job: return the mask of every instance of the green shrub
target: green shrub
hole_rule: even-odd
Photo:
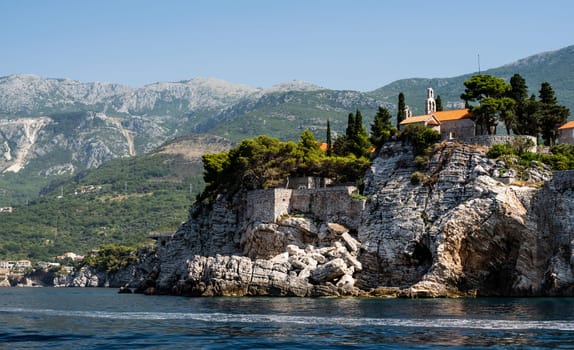
[[[400,137],[403,142],[408,142],[412,145],[413,149],[413,153],[416,155],[424,155],[428,147],[439,141],[440,141],[440,134],[436,131],[424,126],[420,125],[408,125],[401,133]]]
[[[102,246],[84,259],[85,266],[89,266],[108,273],[120,270],[137,261],[136,248],[127,246],[109,244]]]
[[[496,144],[491,147],[487,154],[488,158],[498,158],[503,155],[514,155],[517,153],[516,152],[510,145],[506,144]]]
[[[424,173],[417,171],[415,171],[411,176],[410,180],[412,185],[417,185],[425,183],[426,179],[426,175]]]

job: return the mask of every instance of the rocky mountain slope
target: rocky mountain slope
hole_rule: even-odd
[[[287,212],[267,219],[253,211],[254,206],[262,205],[265,192],[245,192],[231,199],[223,196],[209,206],[198,204],[191,210],[189,220],[173,235],[159,239],[157,254],[132,270],[130,286],[146,292],[191,295],[292,295],[300,296],[388,294],[416,297],[437,297],[467,295],[495,296],[574,295],[574,243],[571,236],[574,174],[568,172],[552,174],[541,165],[528,169],[523,175],[528,181],[518,185],[509,185],[509,164],[486,158],[484,148],[469,145],[443,144],[437,146],[422,181],[413,181],[414,155],[400,144],[390,144],[381,151],[365,180],[366,202],[351,196],[352,189],[298,190],[285,197],[277,197],[277,191],[272,202],[278,205],[287,199]],[[348,213],[359,210],[359,215],[337,213],[338,206]]]
[[[440,95],[446,108],[461,107],[460,94],[464,88],[462,82],[471,75],[440,79],[407,79],[398,81],[371,92],[343,91],[330,90],[300,81],[290,81],[266,89],[247,86],[210,78],[198,78],[177,82],[154,83],[138,88],[109,83],[85,83],[68,79],[47,79],[31,75],[13,75],[0,78],[0,195],[0,205],[13,205],[32,199],[41,187],[57,176],[69,175],[81,170],[95,167],[110,159],[143,154],[175,137],[192,133],[207,133],[222,136],[236,142],[245,138],[265,134],[285,140],[295,140],[305,128],[311,129],[319,140],[324,139],[327,119],[331,121],[331,129],[335,135],[344,131],[348,113],[360,108],[366,125],[370,124],[378,105],[384,105],[394,113],[399,92],[405,92],[407,102],[415,113],[422,112],[425,91],[430,85]],[[516,73],[523,74],[532,92],[536,94],[541,81],[547,81],[552,84],[559,102],[574,110],[574,77],[570,68],[574,62],[574,45],[560,50],[535,55],[505,66],[483,72],[507,78]]]

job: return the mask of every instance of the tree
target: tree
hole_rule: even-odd
[[[506,109],[511,107],[512,103],[505,99],[510,88],[504,79],[482,74],[478,74],[473,76],[468,80],[464,82],[465,87],[465,91],[461,96],[467,106],[471,102],[478,102],[480,106],[470,106],[471,111],[475,122],[479,128],[479,133],[495,134],[497,123],[501,116],[510,113]]]
[[[436,131],[430,128],[426,127],[422,125],[407,125],[400,135],[401,139],[411,144],[413,148],[413,153],[416,155],[423,155],[426,151],[429,146],[439,141],[440,141],[440,134]]]
[[[443,111],[442,99],[441,99],[440,95],[437,95],[437,97],[435,101],[436,103],[436,109],[437,113],[439,111]]]
[[[522,101],[522,103],[517,105],[516,109],[517,111],[516,122],[515,126],[513,130],[515,134],[519,135],[523,135],[538,136],[540,131],[539,112],[540,105],[533,94],[529,99]]]
[[[392,117],[390,113],[385,107],[379,106],[378,110],[371,125],[371,133],[370,140],[373,145],[378,148],[384,144],[396,131],[391,121]]]
[[[356,125],[355,120],[355,115],[351,112],[350,114],[349,112],[347,126],[345,135],[349,138],[350,138],[354,135],[356,131],[355,130]]]
[[[555,105],[557,104],[557,100],[555,96],[555,94],[552,87],[551,87],[550,83],[546,82],[543,82],[539,91],[539,98],[541,103],[548,105]]]
[[[525,79],[519,74],[514,74],[510,80],[510,84],[509,97],[514,99],[518,103],[525,101],[528,97],[528,88],[526,84]]]
[[[327,120],[326,140],[326,154],[327,156],[331,156],[332,154],[332,138],[331,133],[330,122],[331,121]]]
[[[313,134],[309,129],[305,129],[302,133],[299,141],[297,144],[297,154],[298,158],[297,165],[297,170],[298,175],[313,175],[318,172],[319,173],[321,160],[324,155],[319,146]]]
[[[351,112],[348,117],[348,123],[345,135],[340,136],[335,140],[334,147],[334,154],[341,156],[346,156],[353,155],[358,158],[365,157],[369,158],[371,145],[370,143],[368,134],[366,129],[362,124],[362,116],[359,110],[357,110],[355,115]]]
[[[529,110],[532,106],[528,100],[528,88],[524,79],[520,74],[514,74],[510,80],[510,89],[507,97],[514,99],[515,103],[512,115],[505,116],[510,123],[505,123],[507,126],[510,125],[514,133],[521,135],[532,135],[529,133],[523,133],[526,131],[530,132],[537,129],[537,121],[531,117],[528,113]],[[534,135],[537,133],[535,130]],[[509,120],[511,116],[512,120]]]
[[[566,122],[569,114],[569,109],[563,106],[557,104],[557,99],[551,86],[548,82],[542,82],[539,94],[539,110],[538,110],[540,130],[545,145],[550,146],[554,146],[556,139],[556,131],[560,126]]]
[[[400,127],[400,122],[404,120],[405,118],[405,113],[406,109],[405,98],[404,94],[401,91],[398,96],[397,120],[396,126],[398,130]]]

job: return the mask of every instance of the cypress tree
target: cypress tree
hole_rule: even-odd
[[[557,104],[557,99],[551,85],[547,82],[542,82],[539,94],[540,101],[538,102],[539,108],[538,112],[539,118],[540,131],[544,140],[545,145],[552,146],[555,144],[557,134],[556,132],[558,128],[566,122],[570,113],[569,109],[564,106]]]
[[[400,126],[400,122],[404,120],[405,118],[405,113],[406,107],[404,94],[401,91],[398,96],[398,102],[397,121],[397,130]]]
[[[348,138],[352,138],[355,133],[355,117],[353,113],[349,113],[348,117],[348,121],[346,131],[346,137]]]
[[[436,109],[437,113],[439,111],[443,111],[442,99],[441,98],[439,94],[436,99]]]
[[[331,121],[327,120],[326,140],[326,144],[327,148],[326,153],[327,156],[331,156],[332,150],[332,142],[331,133],[330,122]]]
[[[354,130],[355,136],[360,134],[363,129],[363,122],[362,115],[359,109],[356,110],[355,118],[354,123],[355,121]]]
[[[532,118],[532,116],[529,112],[532,106],[528,100],[528,88],[524,78],[519,74],[514,74],[510,80],[510,89],[508,95],[511,98],[515,101],[514,112],[513,110],[514,118],[512,129],[514,133],[521,135],[529,135],[536,134],[537,124],[536,118]]]

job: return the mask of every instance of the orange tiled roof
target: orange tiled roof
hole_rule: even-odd
[[[451,110],[435,112],[433,114],[438,120],[442,122],[445,121],[458,120],[463,119],[470,118],[471,114],[469,110],[467,109],[460,109],[458,110]]]
[[[440,125],[440,121],[432,114],[428,114],[430,115],[424,115],[411,117],[407,118],[400,122],[400,125],[403,125],[417,123],[425,123],[428,125]]]
[[[448,121],[458,120],[463,119],[470,118],[471,114],[468,109],[460,109],[458,110],[449,110],[445,111],[435,112],[431,114],[411,117],[404,119],[400,124],[402,125],[414,123],[419,123],[426,122],[430,125],[440,125],[441,122]],[[439,123],[430,119],[434,116]]]
[[[565,124],[558,128],[558,130],[569,129],[574,128],[574,121],[570,121],[566,123]]]
[[[407,118],[401,121],[400,124],[401,125],[416,123],[423,123],[428,121],[430,117],[431,119],[432,117],[432,115],[422,115],[420,116],[416,116]]]

